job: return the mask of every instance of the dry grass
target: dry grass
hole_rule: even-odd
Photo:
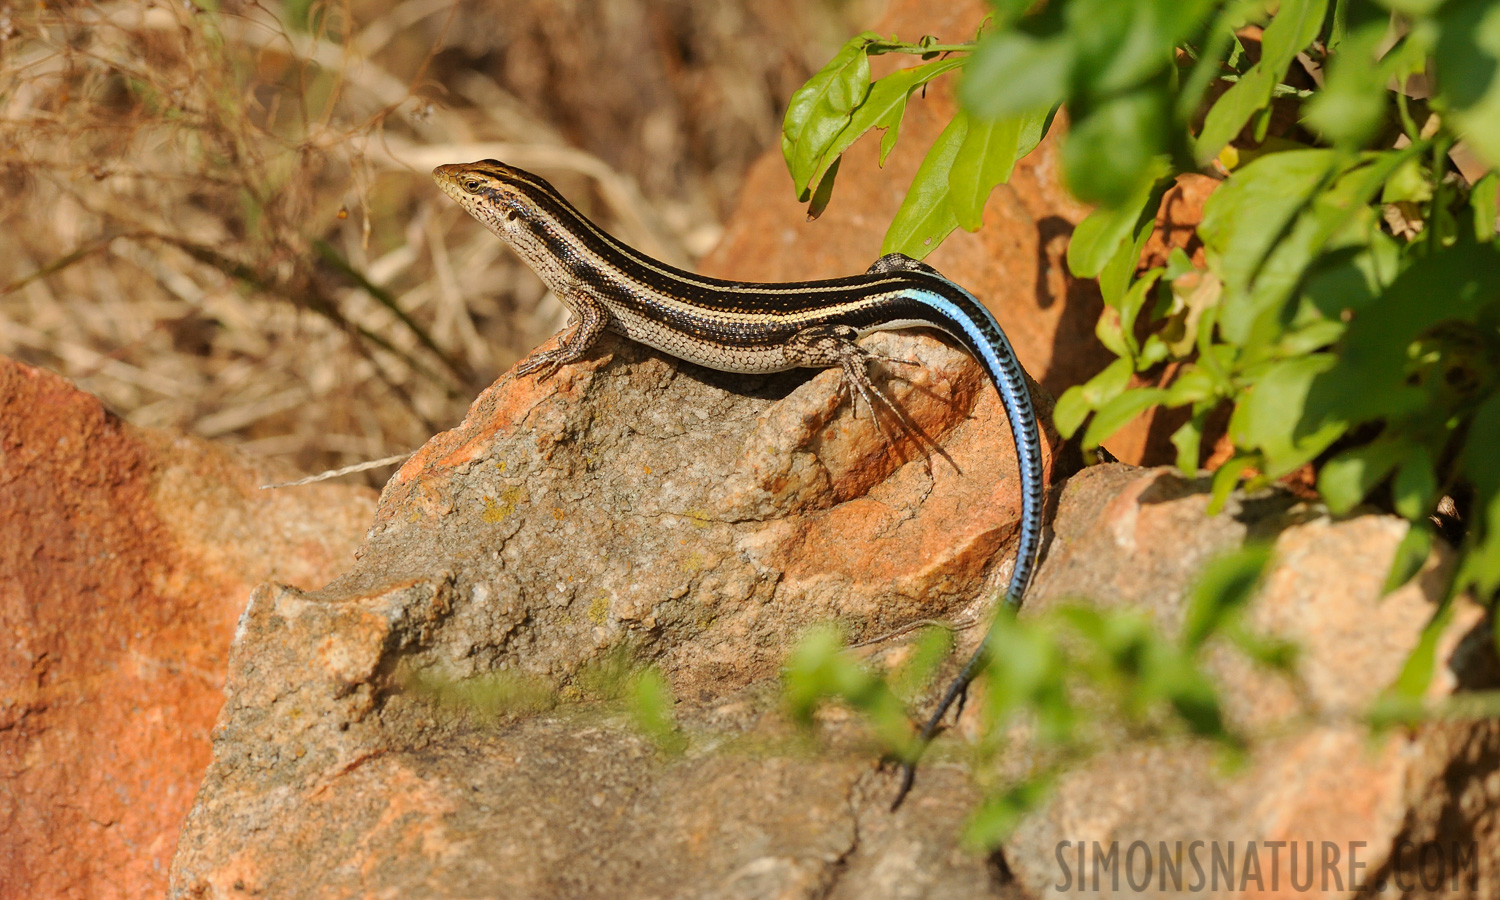
[[[781,102],[869,8],[758,0],[700,6],[669,0],[598,0],[594,2],[410,0],[401,3],[233,4],[212,11],[180,2],[0,7],[0,352],[63,372],[135,424],[183,429],[315,470],[410,449],[459,418],[474,393],[563,323],[563,310],[499,243],[439,195],[427,174],[435,164],[492,156],[540,171],[625,240],[686,265],[710,247],[746,163],[774,141]]]

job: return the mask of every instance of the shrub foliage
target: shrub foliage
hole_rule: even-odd
[[[1314,464],[1319,492],[1336,513],[1371,498],[1408,518],[1413,526],[1390,575],[1393,587],[1412,575],[1428,555],[1438,503],[1455,500],[1465,527],[1454,588],[1490,597],[1500,588],[1500,475],[1493,461],[1500,439],[1500,255],[1495,243],[1500,130],[1500,4],[1487,0],[1262,0],[1114,3],[1103,0],[1001,1],[975,41],[951,45],[859,34],[793,97],[785,120],[782,147],[796,187],[815,215],[829,202],[841,153],[866,131],[882,128],[881,160],[894,145],[908,99],[936,77],[958,75],[961,107],[930,148],[886,236],[884,249],[922,258],[955,228],[978,229],[986,197],[1047,132],[1061,104],[1072,121],[1060,151],[1069,190],[1098,208],[1076,228],[1067,256],[1074,275],[1098,279],[1106,307],[1095,332],[1118,361],[1060,397],[1054,423],[1092,450],[1141,412],[1158,405],[1188,409],[1191,418],[1173,435],[1179,468],[1193,475],[1204,457],[1202,439],[1212,414],[1227,407],[1234,454],[1214,477],[1218,501],[1247,477],[1252,488]],[[1141,259],[1165,191],[1185,172],[1220,176],[1198,229],[1203,261],[1174,250],[1166,265],[1143,269]],[[924,62],[870,82],[870,55],[912,53]],[[1169,363],[1178,363],[1170,379],[1132,386]]]
[[[1490,600],[1500,589],[1500,254],[1496,236],[1500,154],[1500,3],[1493,0],[1140,0],[996,0],[994,13],[973,41],[951,44],[859,34],[792,98],[784,124],[783,151],[797,191],[815,216],[830,202],[841,154],[864,133],[880,128],[882,164],[896,142],[909,98],[937,77],[958,77],[959,109],[930,147],[886,236],[883,249],[922,258],[956,228],[979,229],[986,197],[1045,136],[1063,105],[1071,122],[1059,150],[1066,186],[1097,209],[1076,227],[1067,255],[1074,276],[1098,279],[1105,306],[1095,334],[1119,359],[1058,399],[1054,425],[1092,451],[1140,413],[1157,406],[1187,409],[1188,419],[1173,436],[1178,466],[1191,476],[1203,464],[1210,421],[1227,421],[1233,453],[1214,475],[1215,508],[1240,484],[1257,487],[1311,465],[1323,501],[1337,514],[1369,501],[1398,513],[1412,523],[1386,582],[1390,589],[1408,580],[1429,556],[1440,506],[1461,546],[1448,590]],[[1021,622],[1003,614],[993,627],[979,753],[994,749],[1017,715],[1028,715],[1047,759],[1031,777],[993,789],[972,821],[971,838],[992,846],[1041,795],[1060,767],[1097,747],[1098,723],[1117,716],[1160,735],[1174,731],[1211,738],[1237,754],[1243,743],[1222,721],[1213,683],[1198,666],[1198,648],[1216,632],[1262,663],[1286,669],[1291,648],[1245,634],[1236,617],[1267,561],[1265,548],[1249,547],[1207,569],[1181,636],[1170,641],[1130,614],[1066,608]],[[787,667],[788,699],[802,718],[829,697],[862,711],[886,751],[908,760],[915,753],[894,684],[861,669],[823,633],[812,636]],[[1142,256],[1166,191],[1187,172],[1219,178],[1196,231],[1202,254],[1173,250],[1164,265],[1147,267]],[[1371,720],[1407,720],[1418,715],[1446,605]],[[908,53],[921,62],[871,82],[869,56]]]

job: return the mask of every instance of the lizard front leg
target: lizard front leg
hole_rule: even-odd
[[[579,287],[568,287],[557,291],[559,298],[573,315],[573,322],[564,332],[557,347],[550,350],[534,352],[514,368],[515,375],[519,377],[539,371],[543,380],[549,377],[561,366],[581,359],[603,334],[609,319],[608,311],[598,299]]]

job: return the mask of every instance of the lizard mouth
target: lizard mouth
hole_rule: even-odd
[[[463,192],[458,183],[458,176],[461,166],[453,164],[437,166],[432,173],[433,178],[437,185],[447,194],[456,200],[461,200]]]

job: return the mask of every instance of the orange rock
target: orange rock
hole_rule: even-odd
[[[230,638],[251,586],[272,575],[304,584],[320,584],[348,564],[372,507],[371,491],[345,487],[259,492],[257,484],[278,479],[264,468],[204,441],[131,427],[59,376],[0,358],[0,569],[0,898],[131,898],[161,895],[180,827],[210,756],[209,731],[219,710]]]
[[[553,716],[511,716],[496,731],[411,689],[410,672],[439,683],[504,678],[544,681],[571,698],[589,690],[588,672],[622,650],[657,663],[680,699],[679,716],[707,716],[776,674],[791,643],[811,623],[839,619],[860,639],[983,601],[985,580],[1007,563],[1020,506],[1016,465],[1003,408],[968,356],[928,335],[880,334],[870,342],[875,351],[924,364],[899,378],[880,373],[882,386],[943,455],[924,456],[916,440],[852,411],[837,371],[755,378],[708,372],[608,335],[588,359],[547,379],[505,377],[476,400],[462,425],[434,439],[391,481],[354,570],[315,593],[273,584],[256,590],[235,643],[214,760],[173,862],[173,897],[230,896],[241,889],[284,898],[392,890],[470,897],[485,883],[513,896],[639,895],[651,883],[666,897],[695,884],[748,884],[804,892],[831,881],[830,861],[850,854],[855,826],[846,809],[867,771],[859,755],[818,761],[714,759],[661,772],[639,734]],[[884,832],[892,844],[917,848],[904,873],[946,883],[983,884],[982,862],[947,863],[972,794],[959,778],[932,779],[947,800]],[[788,741],[774,707],[760,702],[741,730],[747,740]],[[764,836],[725,845],[709,838],[725,828]],[[886,816],[879,796],[859,816]],[[422,803],[393,799],[391,783]],[[877,867],[879,855],[864,855],[856,867]],[[598,828],[580,825],[597,808]]]

